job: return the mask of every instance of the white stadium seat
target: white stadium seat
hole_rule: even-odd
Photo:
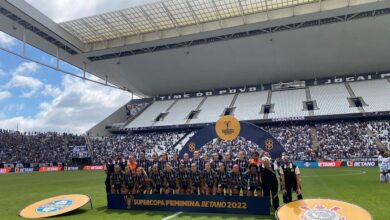
[[[355,107],[350,107],[350,105],[347,98],[350,96],[344,84],[340,83],[340,84],[325,85],[317,86],[312,86],[308,88],[310,88],[311,98],[317,102],[317,107],[320,109],[314,110],[314,115],[331,115],[338,114],[359,113],[358,109]]]
[[[187,120],[187,117],[191,111],[195,110],[201,102],[203,98],[204,97],[200,98],[191,98],[178,100],[178,102],[169,110],[168,114],[163,120],[158,122],[155,124],[156,126],[171,125],[185,124]]]
[[[155,119],[159,114],[164,112],[173,104],[174,100],[168,100],[166,101],[156,101],[151,105],[143,112],[130,123],[127,127],[128,128],[148,127],[153,125],[155,123]]]
[[[221,96],[213,96],[207,97],[207,98],[200,108],[200,112],[198,116],[190,121],[189,123],[191,124],[202,123],[215,122],[222,115],[225,108],[229,107],[234,96],[235,95],[223,95]]]
[[[361,96],[365,102],[369,106],[363,106],[364,110],[367,112],[386,111],[390,111],[390,83],[386,80],[374,80],[370,81],[365,81],[349,83],[352,89],[357,97]]]
[[[262,106],[264,104],[266,104],[268,93],[268,91],[263,91],[261,92],[257,92],[245,93],[239,94],[234,105],[235,108],[234,115],[238,120],[254,120],[263,119],[263,114],[259,114]]]
[[[303,102],[306,101],[306,97],[305,90],[303,89],[296,89],[298,90],[294,90],[282,91],[272,92],[271,103],[272,104],[274,104],[274,113],[269,113],[269,118],[284,118],[289,117],[306,116],[308,115],[308,111],[303,111]]]

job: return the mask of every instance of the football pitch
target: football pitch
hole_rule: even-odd
[[[92,199],[93,209],[87,204],[81,209],[63,216],[49,219],[140,219],[155,220],[166,219],[217,220],[221,219],[228,220],[236,219],[245,220],[259,219],[268,220],[274,220],[273,211],[271,216],[253,216],[231,215],[203,213],[181,213],[175,217],[173,212],[136,211],[114,210],[106,210],[106,198],[104,182],[105,177],[105,173],[101,171],[70,171],[66,172],[10,174],[0,175],[0,220],[22,219],[18,215],[19,211],[28,205],[42,199],[58,195],[76,193],[89,195]],[[378,168],[346,168],[312,168],[302,169],[302,189],[304,198],[330,198],[344,201],[356,204],[368,210],[372,215],[375,220],[390,220],[390,184],[383,184],[379,183],[379,179]]]

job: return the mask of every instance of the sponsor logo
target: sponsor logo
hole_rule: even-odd
[[[52,202],[50,202],[38,207],[36,210],[37,213],[49,213],[56,212],[60,210],[64,209],[72,205],[73,204],[73,200],[69,199],[62,199],[60,200],[56,200]]]
[[[364,209],[360,207],[353,204],[341,201],[329,199],[305,199],[291,202],[280,207],[276,212],[276,219],[281,220],[342,220],[372,220],[371,214]]]
[[[336,211],[338,211],[342,208],[338,207],[333,207],[329,209],[326,206],[319,204],[314,207],[315,208],[310,208],[306,206],[302,206],[300,207],[304,212],[300,219],[303,220],[346,220],[346,216],[342,216]]]
[[[310,162],[305,162],[304,165],[306,167],[310,167]]]
[[[194,142],[190,142],[192,143],[189,143],[188,147],[190,152],[194,152],[196,148],[196,146]]]
[[[238,137],[240,133],[240,124],[238,120],[233,116],[227,115],[229,116],[224,116],[220,118],[217,122],[215,126],[216,133],[220,139],[224,140],[225,141],[230,141]]]
[[[320,162],[318,163],[319,167],[340,167],[341,165],[341,161],[334,161],[332,162]]]
[[[376,165],[376,163],[374,162],[354,162],[353,165],[355,167],[375,167]]]
[[[20,168],[19,171],[21,173],[27,173],[32,172],[35,170],[32,168]]]
[[[8,168],[0,168],[0,174],[10,173],[11,172],[11,168],[7,167]]]
[[[103,165],[98,165],[94,166],[84,166],[83,170],[106,170],[106,167]]]
[[[269,151],[273,149],[274,145],[273,140],[270,138],[269,138],[265,140],[265,148]]]
[[[41,167],[39,168],[39,172],[56,172],[61,171],[62,167],[60,166],[55,166],[51,167]]]

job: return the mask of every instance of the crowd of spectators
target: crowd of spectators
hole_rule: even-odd
[[[119,135],[95,138],[91,140],[93,158],[95,163],[103,163],[110,159],[118,159],[127,158],[127,155],[132,154],[138,155],[143,150],[148,156],[155,152],[159,154],[164,151],[170,154],[173,153],[173,145],[179,141],[185,134],[185,132],[161,132],[159,133],[153,132],[149,133],[131,134],[123,135]]]
[[[333,123],[323,123],[315,125],[317,132],[317,136],[320,144],[319,151],[323,159],[351,158],[357,158],[370,157],[377,156],[379,152],[377,147],[374,143],[373,138],[368,135],[367,130],[367,122],[335,122]]]
[[[377,137],[385,147],[389,150],[390,150],[390,135],[389,137],[390,131],[390,121],[370,121],[368,126],[372,131],[375,137]]]
[[[103,163],[110,159],[125,159],[130,154],[138,155],[143,150],[149,157],[154,153],[160,154],[165,151],[170,155],[179,150],[184,143],[175,144],[180,140],[185,143],[190,137],[182,138],[187,132],[155,132],[133,133],[94,138],[90,138],[87,143],[84,136],[70,134],[49,132],[45,133],[35,132],[23,132],[4,130],[0,130],[0,163],[31,163],[70,162],[75,153],[81,153],[74,146],[89,146],[90,148],[83,148],[82,152],[91,155],[94,163],[99,164]],[[323,159],[330,160],[344,158],[376,157],[379,153],[374,138],[377,137],[385,146],[389,147],[389,137],[390,125],[389,121],[372,121],[370,122],[338,122],[318,123],[311,125],[292,125],[285,124],[269,126],[263,126],[263,129],[271,133],[284,147],[292,160],[306,160]],[[207,153],[209,157],[214,153],[222,155],[226,152],[230,152],[232,157],[236,157],[238,152],[242,150],[249,156],[252,151],[261,151],[260,147],[255,143],[242,137],[240,137],[232,141],[225,141],[214,139],[201,148],[201,152]],[[368,127],[373,131],[374,137],[369,136],[367,132]],[[313,147],[313,139],[318,139],[318,146]],[[313,134],[318,137],[313,138]]]
[[[64,162],[69,161],[69,146],[74,145],[85,145],[85,140],[83,136],[64,133],[48,132],[43,133],[39,132],[24,132],[5,130],[0,130],[0,162],[7,163],[41,163]]]
[[[147,103],[137,103],[135,104],[128,104],[125,106],[126,110],[126,114],[128,120],[129,119],[135,116],[141,111],[149,104]]]

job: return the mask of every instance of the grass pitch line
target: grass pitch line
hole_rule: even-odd
[[[168,220],[173,218],[183,213],[184,212],[178,212],[172,215],[161,219],[162,220]]]

